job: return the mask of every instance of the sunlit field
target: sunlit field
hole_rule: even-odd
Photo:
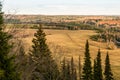
[[[52,52],[53,57],[58,63],[59,64],[61,60],[62,60],[64,56],[65,57],[69,59],[73,56],[75,60],[77,66],[77,64],[79,55],[81,56],[81,60],[83,65],[84,55],[85,43],[88,38],[90,45],[90,51],[92,63],[97,54],[98,49],[100,48],[102,53],[102,62],[103,68],[104,70],[104,65],[106,53],[109,52],[112,69],[115,77],[116,78],[119,80],[120,78],[118,75],[120,74],[120,55],[119,57],[120,53],[120,49],[117,48],[113,50],[109,50],[107,49],[107,45],[106,43],[98,42],[93,41],[89,39],[90,36],[96,34],[94,31],[88,30],[59,30],[45,29],[44,31],[46,34],[46,39],[50,49]],[[15,34],[14,37],[18,37],[17,38],[22,40],[23,41],[26,52],[26,54],[29,53],[30,48],[31,50],[32,40],[34,36],[34,33],[37,31],[34,29],[18,29]]]

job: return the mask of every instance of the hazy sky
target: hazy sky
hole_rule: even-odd
[[[3,5],[3,10],[5,13],[22,14],[38,14],[55,15],[120,15],[120,0],[4,0]]]

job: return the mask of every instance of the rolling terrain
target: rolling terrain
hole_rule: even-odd
[[[93,63],[95,57],[96,57],[98,49],[100,48],[101,49],[102,57],[102,64],[104,69],[104,64],[105,58],[107,51],[109,52],[110,58],[112,69],[114,73],[115,78],[118,80],[120,79],[119,75],[117,74],[120,74],[120,49],[118,48],[117,48],[113,50],[109,50],[108,51],[106,43],[98,42],[93,41],[89,39],[90,36],[96,34],[98,34],[91,30],[59,30],[45,29],[44,32],[45,30],[47,42],[51,51],[52,51],[53,57],[58,63],[59,65],[60,61],[64,58],[62,57],[67,57],[69,59],[73,56],[75,60],[77,66],[78,58],[79,54],[81,57],[82,65],[83,63],[85,43],[88,38],[90,45],[90,49],[91,59]],[[26,55],[29,51],[30,48],[31,50],[32,40],[34,36],[35,31],[36,33],[36,29],[18,29],[15,34],[14,37],[18,37],[17,38],[22,40],[24,44],[25,50],[27,51]]]

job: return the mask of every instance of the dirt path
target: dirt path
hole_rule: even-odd
[[[66,35],[70,40],[71,42],[80,48],[82,47],[70,36],[67,32]]]

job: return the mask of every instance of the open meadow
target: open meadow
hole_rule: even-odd
[[[90,36],[96,34],[98,34],[94,32],[96,31],[88,30],[56,30],[48,29],[44,29],[44,31],[46,34],[47,44],[48,42],[49,47],[52,52],[53,57],[58,63],[58,65],[63,58],[64,57],[68,58],[68,60],[73,56],[75,60],[76,64],[77,67],[78,59],[79,55],[81,56],[81,60],[83,65],[84,55],[85,47],[85,43],[87,39],[89,40],[90,48],[90,54],[92,59],[91,59],[93,63],[95,57],[96,57],[98,49],[100,48],[101,50],[102,56],[102,60],[103,70],[104,68],[105,57],[107,52],[107,51],[109,52],[111,64],[114,75],[117,80],[119,80],[120,78],[119,73],[120,75],[120,49],[117,48],[113,50],[109,50],[108,51],[106,43],[98,42],[93,41],[89,39]],[[32,40],[34,36],[35,31],[36,33],[36,29],[18,29],[15,33],[14,37],[17,37],[18,39],[22,39],[22,40],[24,44],[25,50],[27,51],[26,55],[29,51],[30,48],[31,50]]]

